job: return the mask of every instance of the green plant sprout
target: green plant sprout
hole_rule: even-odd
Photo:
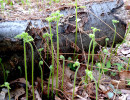
[[[109,61],[107,61],[106,66],[107,70],[106,68],[106,73],[108,70],[107,69],[111,68],[111,62]]]
[[[40,60],[39,65],[41,72],[41,81],[42,93],[43,91],[43,71],[41,65],[43,65],[43,61],[41,61]]]
[[[49,33],[45,33],[43,36],[43,38],[46,38],[47,40],[47,60],[48,62],[49,54],[49,41],[48,37],[50,37],[50,34]]]
[[[62,55],[60,55],[60,59],[64,60],[63,61],[63,69],[62,74],[63,72],[62,77],[62,83],[61,88],[63,92],[63,87],[64,75],[64,71],[65,61],[65,57]]]
[[[98,88],[96,80],[93,76],[92,71],[90,71],[86,69],[85,71],[87,75],[92,79],[90,80],[94,80],[96,87],[96,100],[98,100]]]
[[[51,43],[51,47],[52,59],[52,68],[53,66],[54,67],[54,57],[53,46],[53,38],[52,40],[53,35],[51,29],[51,23],[54,19],[55,21],[55,17],[50,17],[52,16],[48,17],[45,19],[49,22],[50,34]],[[53,97],[53,88],[54,76],[54,68],[53,69],[52,74],[52,99]]]
[[[24,0],[21,0],[21,1],[24,6]]]
[[[100,62],[96,63],[97,68],[98,66],[99,72],[101,72],[101,68],[103,65],[103,63],[98,63]]]
[[[73,65],[73,64],[69,62],[67,66],[68,66],[70,69],[71,65]],[[70,61],[73,59],[70,57],[69,56],[67,60]]]
[[[52,0],[49,0],[49,5],[51,5]]]
[[[130,66],[130,57],[128,63],[126,70],[128,71]]]
[[[56,89],[59,89],[58,88],[58,75],[59,61],[59,40],[58,29],[58,25],[60,17],[64,16],[63,15],[62,13],[61,15],[59,10],[57,11],[56,12],[51,14],[51,16],[53,19],[53,20],[57,21],[56,29],[57,35],[57,70],[56,83]],[[56,95],[58,95],[58,91],[56,90]]]
[[[4,1],[2,0],[0,0],[1,6],[1,11],[4,11]]]
[[[61,16],[62,18],[63,14],[62,13],[61,15],[59,10],[57,11],[56,12],[51,14],[51,16],[55,17],[55,19],[57,22],[56,28],[57,36],[57,70],[56,83],[56,89],[59,89],[58,88],[58,77],[59,63],[59,41],[58,28],[58,24]],[[56,95],[58,95],[58,91],[56,90]]]
[[[9,100],[11,100],[10,95],[10,89],[11,89],[8,82],[4,82],[4,84],[0,86],[1,87],[7,87],[8,91]]]
[[[104,66],[106,68],[101,70],[103,70],[103,72],[107,72],[109,68],[111,68],[111,62],[109,61],[106,63],[106,66]],[[99,73],[101,68],[105,64],[100,62],[100,63],[99,62],[95,64],[97,65],[97,67],[98,67],[99,71]],[[101,64],[99,65],[99,64]],[[101,65],[101,66],[100,66]]]
[[[27,32],[23,32],[23,33],[16,36],[14,37],[16,38],[23,39],[24,51],[24,61],[25,71],[26,85],[26,100],[28,100],[28,83],[27,72],[27,68],[26,55],[26,43],[32,44],[30,42],[34,40],[30,35],[29,36]],[[32,45],[30,45],[32,50],[32,73],[33,71],[33,49]],[[33,72],[32,74],[32,84],[33,96],[33,100],[34,98],[34,93],[33,80]]]
[[[120,22],[116,20],[112,20],[112,23],[115,29],[115,32],[112,45],[111,48],[110,61],[111,59],[111,57],[113,53],[112,50],[115,42],[116,34],[116,28],[115,23],[119,23]]]
[[[92,41],[91,39],[89,46],[88,59],[87,65],[87,69],[88,71],[90,57],[90,53],[92,42]],[[85,77],[85,82],[88,82],[88,78],[87,73]],[[93,37],[93,34],[90,35],[89,33],[89,37]]]
[[[12,6],[13,6],[13,2],[11,1],[9,5]]]
[[[90,53],[92,42],[93,42],[92,56],[92,60],[91,71],[93,69],[93,65],[94,53],[94,49],[96,45],[95,37],[95,33],[96,31],[100,31],[101,30],[93,27],[90,28],[93,30],[93,34],[89,34],[89,36],[91,39],[89,46],[88,58],[87,67],[86,69],[88,70],[90,57]],[[86,73],[85,80],[86,83],[88,81],[88,77]]]
[[[71,69],[69,70],[76,71],[76,69],[77,68],[73,67],[73,63],[71,62],[69,62],[67,66]],[[71,61],[73,59],[70,57],[68,57],[68,61]]]
[[[106,43],[105,48],[105,50],[107,46],[107,42],[109,41],[109,38],[106,38],[105,41]]]
[[[34,75],[34,61],[33,54],[34,50],[33,52],[33,47],[31,43],[30,42],[32,41],[30,41],[28,42],[31,48],[32,54],[32,86],[33,96],[33,100],[35,100],[34,87],[34,77],[33,79]],[[33,42],[33,37],[32,40]]]
[[[0,58],[0,63],[2,67],[4,78],[4,82],[6,82],[6,78],[4,77],[6,77],[5,73],[6,74],[4,66],[2,63],[2,58]]]
[[[77,60],[73,65],[73,67],[77,67],[74,78],[74,83],[73,87],[74,85],[73,89],[72,100],[74,100],[74,98],[75,86],[76,81],[77,73],[80,67],[80,62],[79,64],[78,58]]]
[[[129,85],[130,87],[130,80],[127,85]]]
[[[6,5],[8,2],[8,0],[5,0]]]
[[[30,1],[26,0],[27,5],[30,3],[28,2]]]
[[[39,48],[38,50],[40,54],[41,55],[41,52],[45,49],[43,48]],[[41,60],[41,56],[40,57],[40,62]]]
[[[93,30],[93,35],[89,37],[93,38],[92,39],[93,43],[92,55],[92,59],[91,70],[92,72],[93,66],[94,54],[94,50],[96,45],[95,36],[95,32],[99,31],[101,30],[93,27],[90,28]]]
[[[5,79],[7,82],[8,74],[11,72],[9,70],[6,70],[6,75]]]
[[[61,0],[52,0],[57,3]]]
[[[103,68],[104,70],[105,65],[108,52],[108,51],[109,50],[105,49],[104,48],[103,53],[106,54],[104,60],[103,64],[99,65],[101,66],[98,65],[98,67],[102,67],[102,70],[99,76],[98,81],[98,88],[99,86],[99,82],[101,78],[103,72],[104,72]]]
[[[51,74],[53,73],[54,67],[52,65],[48,68],[50,68],[50,72],[49,76],[48,85],[47,96],[49,100],[49,94],[50,88],[49,90],[50,84]]]
[[[119,72],[121,72],[122,68],[123,70],[124,68],[122,63],[115,63],[112,65],[116,65]]]
[[[118,73],[115,72],[111,72],[111,76],[114,76]]]
[[[130,79],[127,79],[127,85],[129,85],[130,87]]]
[[[20,77],[22,74],[21,66],[18,66],[18,68],[20,72]]]
[[[68,57],[68,60],[71,61],[73,59],[70,57]]]

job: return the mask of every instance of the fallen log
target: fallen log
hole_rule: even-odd
[[[117,4],[116,0],[112,0],[114,1],[96,2],[85,4],[86,8],[82,8],[78,9],[78,26],[77,45],[73,44],[75,43],[75,34],[76,30],[75,21],[75,9],[73,8],[67,8],[61,9],[61,13],[65,16],[60,20],[59,27],[60,51],[63,52],[73,52],[75,48],[78,52],[82,51],[82,44],[85,51],[88,51],[90,40],[91,40],[87,34],[92,33],[91,27],[95,27],[101,30],[100,32],[96,32],[96,40],[101,46],[105,45],[105,39],[107,36],[110,40],[109,39],[108,44],[110,47],[113,41],[114,33],[114,28],[112,22],[113,19],[121,21],[117,25],[116,23],[117,33],[115,43],[118,43],[122,41],[125,34],[126,26],[126,24],[120,19],[119,19],[113,15],[117,12],[120,7],[123,7],[123,3],[122,0],[120,0]],[[15,78],[12,76],[19,76],[18,73],[14,74],[15,70],[17,73],[18,69],[17,66],[23,66],[24,62],[23,61],[23,47],[22,40],[14,39],[15,36],[22,33],[23,32],[28,32],[34,39],[35,44],[38,48],[43,47],[44,43],[43,44],[43,39],[41,38],[44,33],[49,32],[49,28],[48,23],[44,18],[43,20],[39,20],[21,21],[16,21],[8,22],[10,21],[0,22],[0,56],[3,60],[4,65],[6,66],[5,69],[10,71],[10,75],[9,76],[13,78]],[[54,21],[52,24],[52,28],[53,38],[54,44],[56,44],[56,24]],[[35,63],[39,61],[39,57],[37,53],[35,49]],[[0,68],[0,76],[4,76],[2,74],[2,68]],[[30,57],[28,56],[27,62],[31,62]],[[26,55],[31,55],[29,50],[28,50]],[[81,40],[82,38],[82,42],[81,44]],[[12,75],[11,73],[12,71],[13,73]],[[99,46],[98,44],[97,47]]]

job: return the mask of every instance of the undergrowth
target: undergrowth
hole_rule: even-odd
[[[65,61],[67,61],[68,65],[68,66],[71,70],[75,71],[74,73],[73,92],[71,93],[72,99],[73,100],[75,99],[75,91],[77,75],[78,71],[82,65],[83,64],[80,59],[75,61],[76,57],[76,52],[74,48],[73,58],[75,59],[68,58],[70,59],[66,60],[65,59],[64,55],[60,55],[59,49],[59,31],[58,27],[60,23],[60,18],[63,17],[63,13],[62,15],[59,10],[50,14],[50,16],[46,18],[46,22],[47,20],[49,24],[49,33],[44,33],[44,35],[42,37],[46,39],[47,45],[47,62],[49,62],[49,55],[51,55],[51,64],[49,68],[49,75],[47,87],[47,98],[49,99],[54,97],[54,94],[55,92],[58,97],[60,93],[61,92],[57,92],[61,90],[63,93],[64,91],[64,80],[66,64]],[[99,97],[98,92],[99,87],[102,76],[105,73],[110,71],[112,66],[117,66],[117,70],[120,72],[124,70],[130,71],[130,58],[128,59],[126,68],[124,68],[123,64],[118,63],[114,63],[112,64],[111,60],[114,55],[117,55],[117,51],[120,46],[125,42],[125,39],[130,30],[130,25],[128,25],[128,29],[126,33],[125,37],[122,43],[114,48],[115,40],[117,34],[116,25],[116,24],[120,22],[116,20],[112,20],[112,23],[115,31],[114,32],[113,40],[112,45],[110,51],[109,51],[107,46],[108,46],[107,42],[109,41],[109,38],[106,38],[105,41],[105,47],[101,47],[100,50],[99,57],[96,63],[94,62],[95,50],[97,43],[95,39],[95,35],[97,31],[101,31],[95,27],[91,27],[93,33],[88,35],[91,39],[90,43],[89,44],[89,48],[87,56],[87,62],[84,64],[86,67],[84,71],[85,72],[85,76],[83,76],[84,83],[86,86],[90,83],[94,81],[96,91],[95,96],[96,94],[96,100],[98,100]],[[34,83],[34,60],[33,55],[34,57],[33,51],[34,53],[33,47],[34,46],[30,43],[35,40],[27,33],[23,33],[21,34],[16,36],[15,38],[23,39],[24,55],[25,78],[26,80],[26,100],[28,100],[28,78],[27,73],[28,75],[27,68],[27,62],[26,43],[30,44],[32,56],[31,54],[32,60],[32,92],[33,100],[37,99],[36,98],[35,96]],[[8,91],[9,98],[10,100],[10,94],[9,90],[11,89],[8,82],[6,82],[8,77],[9,71],[7,70],[5,70],[5,68],[2,62],[2,60],[0,57],[0,65],[2,66],[4,81],[5,83],[0,87],[7,87]],[[75,30],[76,28],[75,35],[75,45],[77,45],[78,22],[78,14],[77,14],[79,6],[78,8],[78,5],[77,0],[75,0],[75,9],[76,7],[75,14],[75,26],[76,24]],[[55,53],[55,50],[53,40],[52,25],[53,22],[56,22],[56,26],[57,44],[57,49]],[[41,89],[43,94],[44,89],[43,82],[43,69],[41,65],[43,65],[43,62],[41,57],[40,55],[39,64],[39,65],[41,76]],[[99,74],[97,81],[93,74],[93,72],[94,68],[98,70]],[[59,67],[61,67],[60,60],[61,58],[63,62],[62,65],[62,76],[59,76]],[[3,1],[1,0],[1,11],[4,11],[4,3],[8,3],[7,1]],[[58,0],[50,0],[49,3],[50,6],[53,2],[61,2]],[[62,77],[61,83],[61,87],[59,87],[59,77]],[[56,86],[54,86],[54,74],[56,77]],[[40,48],[39,50],[40,54],[41,55],[44,48]],[[21,68],[19,65],[18,69],[20,70],[20,74],[22,74]],[[116,73],[112,72],[111,71],[111,75],[116,75]],[[21,1],[24,6],[25,2],[22,0]],[[11,2],[10,1],[10,6],[13,6]],[[26,0],[26,4],[27,3],[30,1]],[[50,90],[52,94],[50,96]],[[50,51],[48,50],[51,49]],[[91,64],[90,62],[91,60]],[[56,71],[56,75],[55,73]]]

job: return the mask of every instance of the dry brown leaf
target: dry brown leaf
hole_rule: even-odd
[[[124,48],[120,51],[124,54],[129,54],[130,52],[130,48],[129,47],[128,48]]]
[[[87,100],[79,95],[76,96],[80,98],[78,99],[74,99],[77,100]]]
[[[38,100],[42,100],[37,90],[35,88],[35,92],[36,98]]]
[[[25,78],[19,78],[15,80],[10,82],[10,85],[16,85],[13,91],[10,91],[10,96],[12,97],[10,98],[15,97],[15,100],[18,100],[18,97],[24,94],[25,94],[25,90],[24,89],[21,85],[22,84],[26,84],[26,82]],[[28,83],[28,87],[30,87],[29,81]],[[22,99],[21,98],[21,100],[22,100]],[[23,98],[23,100],[24,100],[24,99]]]
[[[100,84],[99,87],[102,91],[104,93],[106,93],[108,90],[105,86]]]
[[[19,78],[15,80],[10,82],[10,84],[16,83],[17,82],[21,83],[26,84],[26,82],[25,78]],[[31,85],[29,83],[28,81],[28,85]]]
[[[79,86],[75,87],[74,95],[75,94],[76,95],[78,93],[76,93],[78,90]],[[67,91],[67,92],[72,93],[73,93],[73,87],[72,89]]]
[[[65,66],[65,71],[64,71],[68,78],[69,77],[70,79],[71,75],[74,75],[74,71],[71,71],[69,67]]]
[[[57,96],[55,96],[55,100],[62,100]]]
[[[18,97],[24,94],[25,94],[25,92],[24,88],[20,87],[22,88],[18,88],[13,91],[11,91],[11,97],[15,97],[15,100],[18,100]]]
[[[126,80],[130,79],[130,71],[122,71],[120,72],[119,73],[120,79],[122,80]]]
[[[126,85],[124,80],[120,81],[115,80],[111,80],[111,84],[115,86],[113,87],[117,88],[118,85],[118,89],[123,89],[127,86]]]
[[[94,93],[93,89],[94,91],[94,87],[93,83],[89,83],[87,86],[87,92],[89,95],[93,95]]]

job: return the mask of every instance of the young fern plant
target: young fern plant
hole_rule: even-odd
[[[47,96],[48,100],[50,97],[49,96],[50,88],[49,90],[50,86],[50,81],[52,73],[54,69],[54,67],[52,65],[48,68],[50,68],[50,72],[49,76],[48,85]]]
[[[128,71],[130,67],[130,57],[128,63],[126,70]]]
[[[8,76],[10,72],[9,70],[6,70],[6,78],[5,76],[6,79],[5,80],[7,81]]]
[[[22,75],[22,71],[21,66],[18,66],[18,68],[20,72],[20,77]]]
[[[40,60],[39,65],[41,72],[41,81],[42,93],[43,91],[43,71],[41,65],[43,65],[43,61],[41,61]]]
[[[93,66],[94,54],[94,50],[96,45],[95,36],[95,32],[99,31],[101,30],[93,27],[90,28],[93,30],[93,35],[90,34],[90,36],[92,39],[93,43],[92,54],[92,59],[91,70],[92,72]]]
[[[49,58],[49,39],[47,39],[51,36],[50,35],[49,33],[45,33],[43,36],[43,38],[46,38],[47,42],[47,62]]]
[[[58,76],[59,62],[59,41],[58,28],[58,24],[61,16],[62,18],[63,14],[62,13],[61,15],[59,10],[57,11],[56,12],[51,14],[52,17],[55,17],[55,21],[57,21],[56,29],[57,35],[57,70],[56,83],[56,89],[59,89],[58,88]],[[56,90],[56,95],[58,95],[58,91]]]
[[[41,55],[41,52],[45,49],[43,48],[39,48],[38,50],[40,54]],[[41,60],[41,56],[40,57],[40,62]]]
[[[106,44],[105,45],[105,50],[107,46],[107,42],[109,41],[109,38],[106,38],[105,40]]]
[[[112,20],[112,23],[115,29],[115,31],[113,41],[111,48],[110,61],[113,53],[112,50],[115,42],[116,34],[116,28],[115,24],[120,22],[116,20]]]
[[[89,46],[88,58],[87,67],[86,69],[88,70],[90,57],[90,53],[92,42],[92,41],[91,39]],[[89,83],[88,82],[88,78],[87,73],[85,77],[85,82]],[[91,38],[95,36],[92,34],[91,35],[89,34],[90,39]]]
[[[7,87],[8,91],[9,100],[11,100],[10,93],[9,89],[10,90],[11,89],[8,82],[4,82],[4,84],[0,86],[1,87]]]
[[[51,22],[55,20],[55,17],[50,17],[52,16],[48,17],[45,19],[49,22],[50,34],[51,43],[51,47],[52,59],[52,68],[53,66],[54,67],[54,56],[53,45],[53,37],[52,39],[53,35],[51,29]],[[52,74],[52,99],[53,97],[53,88],[54,76],[54,68],[53,69]]]
[[[65,61],[65,57],[62,55],[60,55],[60,59],[64,60],[63,61],[63,69],[62,74],[63,72],[62,77],[62,83],[61,88],[63,92],[63,88],[64,76],[64,71]]]
[[[62,13],[61,15],[59,10],[54,13],[52,13],[50,17],[49,17],[45,19],[49,22],[50,30],[50,36],[51,34],[51,26],[50,22],[55,21],[53,20],[57,21],[56,29],[57,35],[57,70],[56,83],[56,89],[59,89],[58,88],[58,75],[59,61],[59,40],[58,29],[58,25],[60,17],[64,16],[63,15]],[[51,38],[51,49],[52,47],[52,43],[53,45],[52,40],[52,35]],[[56,95],[58,95],[58,91],[56,90]],[[52,65],[53,67],[53,64]],[[53,77],[53,74],[52,75]],[[52,87],[53,87],[53,86],[52,85]]]
[[[33,79],[34,75],[34,64],[33,51],[33,47],[31,43],[29,42],[31,41],[28,42],[31,48],[32,54],[32,86],[33,96],[33,100],[35,100],[34,87],[34,77]],[[33,42],[33,37],[32,40]]]
[[[74,95],[75,89],[75,85],[76,81],[77,73],[80,67],[80,63],[78,62],[78,58],[77,60],[73,65],[73,67],[77,67],[74,78],[74,86],[73,84],[74,87],[73,87],[72,100],[74,100]]]
[[[98,88],[96,80],[93,76],[92,71],[90,71],[86,69],[85,71],[88,76],[89,76],[91,80],[94,80],[96,87],[96,100],[98,100]]]
[[[91,39],[89,46],[88,58],[87,67],[86,69],[88,70],[90,57],[91,46],[93,42],[92,55],[92,60],[91,71],[93,67],[94,51],[96,44],[95,37],[95,33],[96,31],[100,31],[101,30],[93,27],[90,28],[93,30],[93,34],[89,34],[89,36]],[[86,73],[85,80],[86,83],[88,81],[88,77]]]
[[[108,50],[106,49],[104,49],[103,52],[105,54],[105,58],[104,59],[103,64],[99,63],[97,65],[100,69],[101,67],[101,72],[98,79],[98,88],[99,86],[99,82],[101,78],[103,71],[103,70],[105,67],[106,60],[108,52]]]
[[[34,40],[30,35],[29,36],[27,32],[23,32],[22,34],[15,36],[15,38],[23,39],[24,51],[24,60],[25,72],[26,86],[26,100],[28,100],[28,83],[27,72],[27,68],[26,55],[26,43],[29,43],[30,47],[31,45],[32,57],[32,84],[33,96],[33,100],[35,99],[34,95],[34,91],[33,78],[33,73],[34,69],[33,71],[34,64],[33,57],[33,47],[31,43],[30,42]]]

